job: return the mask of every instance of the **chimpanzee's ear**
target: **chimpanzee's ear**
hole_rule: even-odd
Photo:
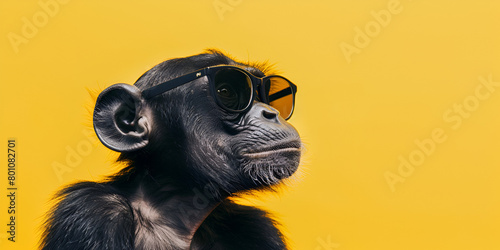
[[[97,99],[93,115],[93,121],[94,129],[99,139],[106,147],[119,152],[125,152],[134,151],[143,148],[148,144],[152,118],[145,109],[145,101],[141,95],[141,91],[136,87],[128,84],[115,84],[102,91]]]

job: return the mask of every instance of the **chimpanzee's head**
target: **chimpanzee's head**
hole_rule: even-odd
[[[238,62],[215,50],[210,50],[206,53],[188,57],[169,60],[157,65],[142,75],[133,86],[125,84],[116,84],[103,91],[98,97],[94,113],[94,128],[103,145],[121,153],[121,159],[130,161],[135,167],[159,174],[181,185],[192,187],[205,187],[209,185],[221,193],[233,193],[239,191],[271,186],[292,175],[298,168],[301,152],[301,140],[296,130],[286,120],[292,115],[297,87],[284,77],[273,75],[265,76],[266,67]]]

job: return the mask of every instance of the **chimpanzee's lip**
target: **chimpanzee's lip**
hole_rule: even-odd
[[[301,152],[301,142],[299,141],[288,141],[290,142],[285,142],[277,143],[270,145],[246,152],[245,151],[242,155],[247,157],[256,158],[265,157],[276,154],[297,153]]]

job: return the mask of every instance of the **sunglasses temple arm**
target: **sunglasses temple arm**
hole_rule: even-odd
[[[149,99],[170,90],[175,88],[179,86],[197,79],[201,77],[206,75],[206,70],[201,70],[199,71],[193,72],[165,82],[159,84],[143,91],[142,94],[144,98]]]

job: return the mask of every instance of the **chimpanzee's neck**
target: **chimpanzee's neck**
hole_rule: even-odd
[[[153,249],[157,246],[164,244],[171,244],[176,245],[181,249],[185,249],[189,248],[192,239],[196,231],[204,220],[212,211],[216,207],[220,204],[220,199],[214,199],[206,194],[201,188],[180,186],[174,181],[169,178],[158,176],[153,177],[146,171],[140,171],[137,173],[133,174],[129,180],[130,188],[129,199],[133,210],[136,228],[136,245],[150,245]]]

